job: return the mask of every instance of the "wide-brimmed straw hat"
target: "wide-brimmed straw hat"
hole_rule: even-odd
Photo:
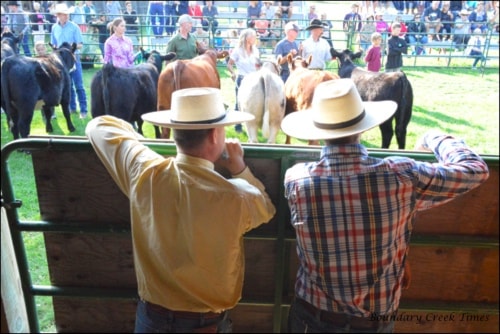
[[[166,127],[176,129],[189,129],[194,130],[215,128],[233,124],[237,124],[253,120],[254,116],[248,113],[239,111],[232,111],[226,112],[221,94],[220,89],[208,87],[200,87],[198,88],[189,88],[178,90],[172,93],[171,110],[150,112],[142,115],[143,120],[158,126]]]
[[[397,108],[397,104],[393,101],[383,101],[363,102],[356,87],[351,79],[335,79],[319,83],[315,89],[312,104],[310,109],[293,112],[285,117],[282,122],[281,127],[284,133],[292,137],[307,140],[324,140],[345,137],[364,132],[382,123],[391,117]]]
[[[72,8],[69,8],[66,3],[57,3],[52,11],[52,14],[70,14],[73,12]]]
[[[324,26],[321,20],[317,19],[312,19],[310,22],[309,26],[305,29],[308,30],[309,30],[317,28],[324,28]]]

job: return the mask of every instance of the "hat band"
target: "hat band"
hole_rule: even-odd
[[[314,125],[319,128],[322,129],[339,129],[348,127],[353,125],[357,123],[363,119],[365,115],[365,110],[363,110],[361,114],[356,117],[355,118],[345,122],[337,123],[333,124],[329,123],[323,123],[315,122],[314,120]]]
[[[172,124],[173,123],[182,124],[208,124],[217,122],[223,119],[226,115],[227,114],[224,114],[214,119],[199,121],[179,121],[171,119]]]

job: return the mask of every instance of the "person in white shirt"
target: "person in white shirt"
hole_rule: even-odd
[[[322,22],[318,19],[314,19],[310,21],[310,25],[305,29],[310,31],[310,35],[302,44],[302,57],[306,58],[312,55],[312,59],[311,64],[310,63],[308,69],[324,70],[326,67],[326,63],[331,60],[330,46],[325,38],[321,38],[325,27]]]

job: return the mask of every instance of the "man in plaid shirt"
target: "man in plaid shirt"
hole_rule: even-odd
[[[438,162],[421,162],[405,157],[392,156],[383,159],[370,157],[365,147],[359,143],[361,133],[382,123],[392,116],[397,106],[393,101],[362,102],[358,92],[351,79],[339,79],[321,83],[316,87],[311,110],[294,112],[284,118],[281,129],[288,135],[305,140],[325,140],[325,145],[321,151],[320,161],[299,163],[287,170],[285,177],[285,195],[289,204],[292,224],[296,230],[297,243],[296,247],[300,265],[295,286],[295,299],[291,306],[289,316],[289,332],[392,332],[401,294],[406,256],[416,213],[444,203],[478,186],[489,177],[487,164],[461,140],[449,135],[431,132],[423,136],[419,148],[433,152]]]

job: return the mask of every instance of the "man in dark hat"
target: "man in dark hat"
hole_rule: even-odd
[[[306,58],[312,55],[312,60],[308,67],[309,69],[324,70],[326,67],[326,62],[331,60],[330,47],[326,39],[322,38],[321,39],[325,26],[321,20],[317,19],[310,20],[310,25],[305,29],[310,31],[310,35],[307,39],[303,41],[302,46],[302,57]]]
[[[21,42],[22,47],[25,55],[31,57],[31,52],[29,46],[29,39],[30,26],[29,15],[22,10],[21,2],[17,1],[8,1],[7,5],[9,9],[8,21],[8,25],[3,28],[3,32],[12,32]]]

